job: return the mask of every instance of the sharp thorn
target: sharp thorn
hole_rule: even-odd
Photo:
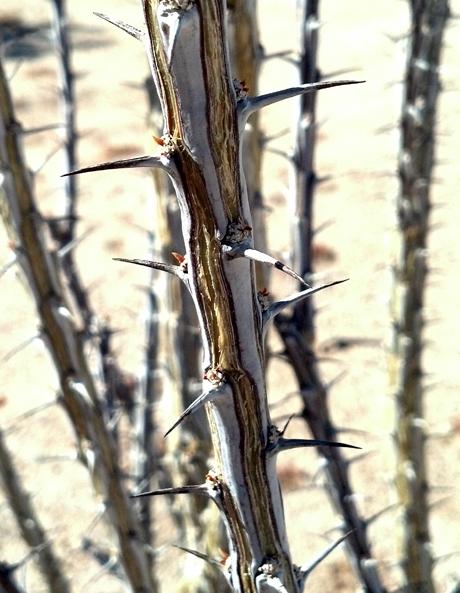
[[[0,366],[6,363],[17,354],[23,350],[29,345],[33,342],[41,337],[41,332],[28,338],[10,350],[4,355],[0,359]]]
[[[324,89],[339,86],[363,83],[363,80],[344,80],[342,81],[322,81],[314,83],[310,83],[273,92],[263,95],[252,97],[248,97],[240,102],[239,107],[244,123],[250,114],[260,109],[280,101]]]
[[[222,571],[222,567],[219,561],[210,557],[207,555],[192,549],[182,546],[174,544],[172,544],[173,546],[174,547],[197,557],[214,566],[217,566]]]
[[[94,12],[93,14],[98,17],[106,21],[129,34],[131,36],[139,40],[141,40],[143,36],[143,32],[135,27],[128,24],[124,22],[110,17],[102,13]]]
[[[398,508],[399,504],[400,503],[393,503],[378,511],[364,520],[364,525],[365,523],[366,529],[368,527],[376,521],[382,516],[386,513],[396,508]]]
[[[309,563],[301,567],[301,577],[304,582],[306,579],[317,566],[336,548],[355,530],[351,530],[330,545],[313,560]]]
[[[273,303],[269,305],[263,313],[263,324],[265,325],[272,319],[287,307],[295,304],[301,301],[315,293],[327,288],[346,282],[349,279],[343,279],[308,289],[294,294],[289,297]]]
[[[223,384],[207,392],[202,393],[199,397],[194,400],[179,417],[176,421],[167,431],[164,435],[164,439],[187,417],[194,413],[203,407],[205,403],[209,402],[213,400],[222,395],[225,391],[226,386],[227,385]]]
[[[60,129],[65,128],[65,124],[63,123],[56,123],[54,124],[49,124],[32,128],[28,128],[21,130],[21,132],[24,136],[36,134],[52,130]]]
[[[180,266],[167,264],[161,262],[157,262],[148,260],[138,259],[132,259],[126,258],[116,257],[111,259],[115,261],[119,261],[134,264],[151,268],[166,272],[177,276],[181,278],[186,275]]]
[[[63,258],[71,251],[76,247],[82,243],[89,235],[93,233],[96,227],[93,226],[85,231],[81,236],[70,241],[58,250],[57,254],[59,258]]]
[[[3,266],[0,270],[0,278],[11,268],[16,264],[17,260],[17,256],[13,254],[13,258]]]
[[[283,437],[290,423],[294,417],[298,417],[298,414],[292,413],[294,414],[290,414],[283,427],[281,431],[280,432],[280,436]]]
[[[170,495],[179,494],[198,494],[202,495],[209,496],[209,493],[206,485],[200,484],[202,485],[192,485],[180,487],[175,487],[156,490],[134,494],[130,495],[130,498],[138,498],[150,496]]]
[[[316,439],[289,439],[279,438],[272,448],[272,453],[279,453],[279,452],[297,448],[312,447],[341,447],[355,449],[361,449],[361,447],[356,446],[341,442]]]
[[[166,161],[160,157],[147,155],[138,157],[103,163],[75,170],[61,175],[63,177],[85,173],[90,172],[109,170],[132,168],[157,167],[167,170],[169,168]]]
[[[288,266],[279,260],[269,255],[252,248],[241,249],[241,254],[245,257],[252,260],[257,261],[268,264],[280,270],[294,278],[302,284],[310,288],[310,287],[303,278]]]

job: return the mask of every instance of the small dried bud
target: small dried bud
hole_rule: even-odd
[[[234,80],[233,78],[233,86],[235,91],[236,97],[238,101],[243,100],[247,98],[249,89],[248,88],[244,80],[239,80],[235,78]]]

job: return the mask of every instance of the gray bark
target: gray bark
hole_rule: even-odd
[[[410,593],[435,593],[432,573],[433,559],[430,547],[429,522],[428,487],[425,459],[425,439],[423,405],[423,373],[421,361],[423,346],[423,310],[426,286],[431,181],[434,162],[436,110],[440,89],[439,72],[443,35],[449,12],[447,0],[411,0],[411,22],[402,111],[400,147],[398,163],[399,191],[396,203],[398,236],[394,236],[395,250],[393,265],[394,284],[391,306],[391,315],[393,331],[391,350],[389,356],[390,388],[395,398],[396,412],[395,442],[397,459],[396,484],[403,520],[403,561],[404,589]]]

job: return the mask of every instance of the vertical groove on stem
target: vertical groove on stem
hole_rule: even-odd
[[[164,407],[166,425],[170,427],[183,410],[189,406],[198,394],[197,389],[202,377],[200,361],[201,348],[199,331],[195,309],[190,295],[184,285],[170,275],[153,272],[151,289],[155,292],[160,322],[158,333],[159,345],[156,361],[149,360],[149,364],[156,366],[158,376],[157,383]],[[160,462],[162,470],[164,486],[173,487],[199,483],[208,470],[208,459],[211,454],[211,445],[205,415],[201,413],[195,415],[180,426],[164,443],[164,454]],[[219,518],[205,497],[174,497],[170,499],[169,504],[178,529],[179,542],[185,547],[213,554],[219,543]],[[164,173],[153,169],[152,174],[155,191],[153,212],[154,248],[155,257],[167,262],[173,258],[172,253],[183,255],[184,249],[179,208],[172,184]],[[206,563],[198,563],[193,555],[187,554],[183,558],[184,562],[180,587],[182,593],[212,593],[223,586],[215,571]],[[157,94],[150,78],[147,82],[150,106],[149,126],[155,134],[162,134],[163,119]],[[193,563],[193,570],[188,569]]]

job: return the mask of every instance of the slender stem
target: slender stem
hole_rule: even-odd
[[[154,590],[154,584],[148,571],[145,553],[139,534],[139,526],[134,516],[123,484],[113,439],[105,426],[98,393],[88,368],[81,339],[65,299],[57,263],[50,253],[45,242],[42,225],[43,220],[37,208],[30,175],[25,165],[20,140],[20,126],[15,118],[11,97],[1,62],[0,65],[0,160],[4,182],[0,189],[5,197],[1,212],[11,240],[22,247],[20,262],[34,298],[41,323],[43,335],[56,367],[62,395],[61,401],[74,429],[78,445],[79,458],[89,469],[96,488],[102,492],[108,513],[118,537],[121,558],[127,578],[134,592],[141,593]]]
[[[2,430],[0,428],[0,474],[1,482],[11,509],[14,515],[23,538],[31,549],[38,548],[37,559],[40,570],[47,583],[50,593],[69,593],[70,585],[63,571],[60,560],[55,555],[52,542],[43,527],[32,504],[29,494],[25,491],[15,467],[13,459],[4,441]],[[2,589],[0,581],[0,591]]]
[[[395,445],[397,457],[396,484],[403,517],[403,559],[404,588],[410,593],[434,593],[435,589],[432,576],[433,560],[430,550],[428,488],[425,458],[425,434],[423,428],[423,387],[422,383],[423,317],[427,270],[427,244],[431,203],[430,196],[435,146],[435,124],[437,102],[440,90],[439,71],[443,36],[449,13],[448,0],[410,0],[411,23],[402,110],[399,161],[399,192],[396,202],[399,236],[395,236],[395,253],[393,267],[394,284],[391,310],[393,341],[389,357],[390,387],[395,399],[396,409]]]
[[[286,353],[293,368],[302,397],[303,407],[301,414],[316,440],[337,441],[337,431],[332,420],[327,399],[328,389],[321,375],[315,354],[315,312],[312,297],[295,304],[291,316],[280,315],[275,323],[284,344]],[[296,142],[293,161],[294,169],[294,183],[291,197],[293,246],[292,251],[293,266],[307,282],[313,273],[312,249],[314,216],[314,197],[317,180],[314,161],[316,142],[316,94],[307,94],[300,97],[297,119]],[[324,471],[327,477],[327,489],[334,506],[342,518],[343,532],[350,535],[344,540],[353,567],[366,593],[382,593],[384,589],[376,572],[366,531],[366,523],[358,512],[349,477],[348,465],[339,448],[318,447],[318,451],[325,461]],[[302,12],[300,22],[301,33],[300,37],[301,49],[299,68],[299,84],[316,83],[321,79],[317,64],[319,18],[319,0],[305,0],[299,3]]]

